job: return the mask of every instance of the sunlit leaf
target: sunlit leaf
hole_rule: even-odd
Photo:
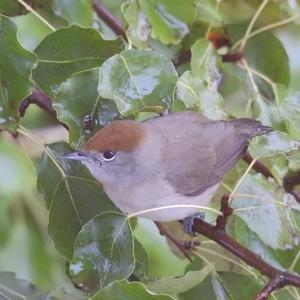
[[[24,98],[29,95],[32,87],[32,83],[30,80],[32,70],[36,65],[36,58],[34,54],[22,48],[17,39],[17,28],[14,22],[9,18],[4,16],[0,16],[0,97],[0,129],[4,129],[12,131],[15,131],[18,123],[18,109],[20,101]]]
[[[35,51],[39,59],[38,67],[33,71],[33,77],[36,83],[51,96],[56,94],[61,83],[71,76],[73,74],[85,70],[100,66],[105,59],[117,53],[123,49],[123,43],[121,39],[117,39],[111,41],[103,39],[97,30],[90,28],[82,28],[76,25],[73,25],[69,27],[60,29],[48,35],[39,45]],[[63,47],[60,45],[66,45]]]
[[[194,4],[192,0],[180,1],[182,0],[174,0],[170,1],[166,0],[139,0],[139,3],[143,11],[147,17],[151,25],[152,30],[151,35],[153,38],[158,39],[165,44],[178,44],[189,31],[188,25],[193,21],[195,11],[194,10]]]
[[[147,300],[176,300],[172,297],[167,295],[159,295],[149,291],[145,287],[142,283],[136,282],[132,282],[130,283],[124,280],[116,281],[111,284],[97,293],[97,294],[93,296],[91,300],[106,300],[110,299],[119,300],[142,300],[140,299]]]
[[[122,115],[130,116],[141,111],[163,112],[165,109],[169,109],[171,106],[173,94],[177,79],[177,74],[175,69],[171,62],[159,54],[153,51],[137,50],[126,50],[106,60],[100,68],[100,76],[98,90],[100,96],[106,99],[112,99],[116,102],[118,109]]]
[[[138,48],[146,48],[148,45],[148,41],[151,32],[149,23],[145,15],[141,10],[138,3],[138,0],[129,0],[122,5],[122,12],[124,15],[128,24],[128,27],[126,32],[130,42]]]
[[[55,243],[56,248],[68,259],[72,259],[74,241],[82,226],[94,216],[105,211],[116,211],[116,209],[107,197],[99,184],[91,176],[87,170],[79,162],[69,161],[61,159],[62,154],[72,151],[70,147],[65,143],[59,143],[48,146],[63,171],[62,174],[46,153],[43,154],[38,167],[38,190],[42,195],[46,202],[47,207],[49,210],[49,233]]]
[[[120,118],[120,115],[115,104],[112,100],[107,100],[102,98],[98,95],[97,88],[99,80],[99,69],[93,69],[75,74],[69,79],[62,83],[61,87],[53,102],[53,106],[57,113],[58,119],[68,125],[69,129],[69,141],[71,146],[78,149],[90,136],[102,127],[113,120]]]

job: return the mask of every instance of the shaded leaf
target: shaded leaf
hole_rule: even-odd
[[[195,11],[194,10],[194,4],[192,0],[180,1],[182,0],[175,0],[171,1],[165,0],[139,0],[139,3],[143,11],[147,17],[152,28],[151,35],[154,39],[158,39],[164,44],[176,44],[180,43],[183,38],[189,31],[188,25],[193,21]]]
[[[99,184],[91,176],[84,166],[75,161],[61,160],[61,155],[73,150],[65,143],[58,143],[47,146],[63,170],[62,174],[46,153],[43,154],[38,166],[38,173],[37,186],[44,199],[49,210],[49,223],[48,227],[49,233],[60,253],[70,260],[73,254],[73,245],[77,235],[81,229],[82,226],[94,216],[102,212],[109,211],[116,211],[116,209],[107,197]]]
[[[110,299],[119,300],[142,300],[140,299],[147,300],[176,300],[172,297],[167,295],[158,295],[153,293],[146,289],[142,283],[136,282],[132,282],[130,283],[124,280],[116,281],[111,284],[94,295],[91,300],[106,300]]]
[[[55,0],[53,3],[53,7],[54,13],[58,16],[65,18],[68,22],[70,24],[75,24],[86,27],[92,25],[93,19],[92,0],[82,0],[78,1],[66,0]]]
[[[265,244],[275,249],[284,249],[288,246],[293,248],[294,242],[293,236],[296,234],[294,225],[287,219],[286,213],[286,209],[284,206],[284,196],[285,194],[283,190],[276,190],[276,186],[268,181],[259,174],[257,175],[247,175],[242,182],[237,192],[237,196],[232,200],[232,206],[235,210],[235,214],[239,216],[247,225],[252,231],[254,231]]]
[[[85,70],[100,66],[105,59],[117,53],[123,49],[123,43],[120,38],[111,41],[103,39],[97,30],[90,28],[82,28],[76,25],[73,25],[69,27],[60,29],[46,36],[44,40],[39,45],[35,51],[39,59],[38,67],[33,71],[33,77],[36,83],[51,96],[56,94],[61,83],[71,76],[73,74]],[[62,48],[60,45],[66,45]]]
[[[74,246],[74,255],[69,270],[70,275],[79,287],[87,292],[92,293],[106,286],[115,280],[126,278],[133,272],[135,262],[133,240],[132,232],[127,218],[124,214],[106,212],[108,213],[102,213],[92,219],[83,226],[76,239]]]
[[[181,277],[165,277],[155,281],[147,283],[147,287],[152,291],[158,293],[173,294],[173,295],[177,294],[182,293],[193,288],[205,279],[214,269],[214,264],[208,264],[200,270],[196,271],[189,271]]]
[[[140,281],[144,281],[148,279],[149,271],[149,262],[148,255],[146,251],[140,242],[135,237],[134,242],[134,248],[135,264],[135,268],[133,272],[134,275],[139,278]]]
[[[25,14],[29,13],[28,12],[28,10],[22,5],[16,1],[6,0],[1,0],[0,5],[0,14],[3,14],[9,16],[15,16]],[[30,2],[30,6],[35,10],[39,8],[41,8],[51,2],[51,0],[31,0]]]
[[[221,272],[219,273],[218,273],[220,277],[220,281],[226,290],[229,295],[230,295],[231,299],[238,300],[250,299],[254,299],[255,297],[262,288],[263,284],[253,276],[237,274],[232,272]]]
[[[77,149],[81,147],[85,141],[103,126],[116,119],[120,118],[120,115],[115,104],[112,100],[108,100],[101,98],[98,94],[97,88],[99,79],[99,68],[81,72],[73,75],[62,84],[53,102],[53,107],[57,112],[57,116],[59,120],[67,124],[69,128],[69,141],[71,146]]]
[[[119,54],[115,55],[104,62],[100,68],[100,76],[98,90],[101,97],[108,99],[113,99],[117,104],[119,112],[125,116],[130,116],[141,111],[163,112],[165,109],[169,109],[171,106],[173,94],[177,79],[177,74],[175,69],[171,62],[159,54],[153,51],[137,50],[125,50]]]
[[[15,131],[18,123],[18,109],[20,101],[24,98],[29,95],[32,85],[30,78],[32,70],[36,65],[36,59],[35,55],[21,47],[17,39],[17,28],[14,22],[9,18],[4,16],[0,16],[0,97],[0,129],[4,129],[12,131]]]
[[[148,40],[151,32],[149,23],[144,13],[140,9],[138,2],[138,0],[129,0],[122,5],[122,12],[128,24],[128,27],[126,31],[128,38],[132,44],[138,48],[147,48],[148,44]]]

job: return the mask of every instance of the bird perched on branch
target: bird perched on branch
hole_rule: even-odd
[[[105,191],[114,204],[122,211],[129,214],[144,211],[141,216],[156,221],[169,221],[183,219],[192,215],[200,209],[196,206],[207,206],[225,174],[235,165],[245,152],[249,141],[252,137],[265,134],[271,131],[271,128],[263,125],[258,121],[250,119],[237,119],[229,121],[219,121],[211,120],[194,112],[180,112],[161,117],[153,118],[141,123],[130,120],[115,121],[100,130],[89,139],[82,150],[65,155],[66,158],[80,160],[90,171],[93,176],[102,183]]]

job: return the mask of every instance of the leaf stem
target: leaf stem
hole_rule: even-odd
[[[241,42],[240,49],[239,47],[239,52],[242,52],[246,44],[252,29],[257,19],[267,4],[268,4],[269,0],[264,0],[260,6],[257,10],[250,22],[247,29],[245,34]]]
[[[29,5],[24,1],[22,0],[17,0],[23,7],[34,15],[39,19],[49,28],[53,31],[56,31],[55,27],[54,27],[45,19],[39,14]]]

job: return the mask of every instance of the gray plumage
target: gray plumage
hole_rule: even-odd
[[[210,120],[194,112],[183,112],[149,120],[144,123],[146,126],[150,123],[152,127],[162,139],[167,139],[166,147],[161,150],[161,162],[166,168],[165,179],[170,182],[177,192],[186,196],[196,196],[202,193],[208,188],[221,181],[224,176],[237,162],[242,157],[246,150],[250,139],[255,136],[264,134],[273,130],[270,127],[264,126],[258,121],[246,118],[229,121],[218,121]],[[192,144],[188,141],[194,141]]]

